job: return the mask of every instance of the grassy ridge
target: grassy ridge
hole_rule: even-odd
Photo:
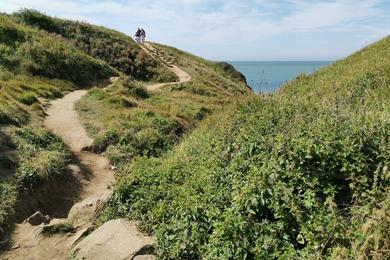
[[[119,32],[99,26],[95,26],[87,23],[60,19],[48,16],[33,10],[24,9],[13,14],[17,20],[31,26],[35,27],[53,34],[62,36],[79,49],[84,51],[93,57],[103,60],[113,67],[125,74],[133,77],[138,80],[164,82],[177,81],[176,75],[164,67],[158,62],[150,57],[129,37]]]
[[[337,63],[310,76],[301,76],[274,95],[249,98],[241,104],[211,118],[171,152],[159,158],[140,158],[120,170],[121,177],[104,217],[124,216],[142,221],[144,228],[157,236],[158,254],[161,258],[190,259],[204,258],[208,259],[281,258],[285,259],[320,258],[362,258],[385,259],[389,257],[389,210],[390,116],[390,36]]]

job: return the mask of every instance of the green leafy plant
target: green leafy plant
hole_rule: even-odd
[[[75,232],[76,229],[69,223],[67,222],[63,222],[65,223],[60,223],[53,225],[44,226],[42,232],[45,236],[52,236],[56,234],[62,234],[71,233]]]
[[[275,95],[250,97],[205,120],[200,127],[184,139],[180,145],[159,158],[136,158],[132,164],[122,165],[114,194],[102,218],[106,219],[122,216],[141,221],[141,227],[157,236],[157,255],[164,259],[311,259],[316,258],[385,259],[389,257],[389,234],[385,231],[389,224],[389,199],[390,125],[389,121],[390,71],[390,37],[375,44],[310,76],[300,77],[290,82]]]

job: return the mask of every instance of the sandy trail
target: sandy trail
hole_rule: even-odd
[[[77,90],[68,94],[61,99],[51,102],[51,105],[47,112],[48,116],[46,117],[45,124],[46,128],[61,136],[71,149],[73,153],[77,156],[82,165],[92,173],[91,178],[87,184],[83,188],[83,192],[81,195],[81,199],[105,193],[112,184],[114,180],[114,175],[109,169],[109,162],[107,158],[93,153],[82,150],[92,145],[93,141],[87,134],[79,119],[78,115],[75,109],[75,103],[83,97],[88,92],[85,90]]]
[[[161,59],[151,53],[157,51],[150,42],[146,42],[142,45],[139,46],[152,57],[160,62],[167,68],[177,75],[179,79],[179,81],[175,82],[164,83],[160,83],[148,85],[147,84],[146,89],[150,91],[154,91],[159,89],[164,86],[173,85],[187,82],[191,80],[191,76],[186,72],[177,66],[172,64],[171,66],[167,66]]]
[[[110,196],[111,192],[110,188],[114,181],[114,176],[113,172],[109,170],[109,162],[105,157],[82,150],[92,144],[93,140],[88,136],[79,119],[77,113],[74,108],[76,102],[84,96],[87,92],[86,90],[78,90],[68,94],[61,99],[52,101],[47,113],[48,115],[45,121],[45,126],[63,138],[73,152],[79,163],[75,164],[69,165],[70,173],[79,180],[82,186],[81,193],[77,195],[78,199],[74,205],[69,211],[67,219],[62,220],[73,224],[76,228],[77,232],[66,235],[56,235],[49,237],[42,236],[40,233],[42,226],[32,226],[27,223],[17,224],[11,238],[14,246],[18,248],[5,252],[0,258],[3,259],[68,259],[74,241],[84,229],[88,228],[91,224],[92,219],[99,204]]]
[[[85,147],[87,147],[91,145],[93,141],[87,134],[84,128],[79,121],[77,112],[74,109],[74,104],[88,92],[85,90],[77,90],[72,92],[60,99],[52,101],[51,105],[47,111],[48,116],[45,121],[45,126],[56,134],[62,137],[69,146],[73,152],[78,153]]]

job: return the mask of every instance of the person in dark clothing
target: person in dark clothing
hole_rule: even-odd
[[[145,42],[146,34],[145,30],[142,28],[140,32],[141,43],[143,44]]]
[[[140,44],[141,40],[141,30],[142,29],[138,28],[135,34],[135,39],[138,44]]]

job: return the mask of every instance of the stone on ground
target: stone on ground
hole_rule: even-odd
[[[144,235],[138,231],[134,223],[123,219],[117,219],[107,222],[89,235],[78,244],[75,247],[73,251],[77,259],[86,259],[84,260],[92,259],[96,260],[103,259],[148,259],[155,259],[152,254],[154,239]]]
[[[99,211],[110,196],[112,192],[112,191],[108,190],[108,191],[98,195],[90,197],[73,205],[68,214],[68,221],[74,225],[81,225],[90,223],[92,218],[93,218],[98,211]]]
[[[50,222],[50,218],[49,216],[45,216],[39,211],[36,212],[25,220],[25,222],[30,224],[31,225],[36,226],[41,224],[44,223],[46,224]]]

